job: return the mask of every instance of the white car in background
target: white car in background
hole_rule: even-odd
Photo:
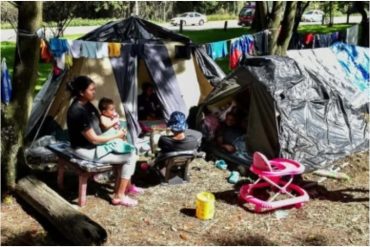
[[[302,21],[311,22],[321,22],[323,18],[324,14],[324,12],[320,10],[310,10],[302,15]]]
[[[180,15],[176,17],[171,19],[171,24],[175,26],[178,25],[180,25],[180,22],[182,19],[184,27],[186,25],[203,25],[206,21],[207,23],[207,17],[204,15],[197,12],[185,12],[187,13],[180,14]]]

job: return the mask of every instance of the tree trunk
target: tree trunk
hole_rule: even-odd
[[[333,26],[333,2],[329,2],[329,13],[330,19],[328,27],[329,25],[329,27]]]
[[[39,40],[35,34],[36,30],[40,27],[42,19],[42,1],[32,1],[30,2],[17,2],[18,10],[18,28],[22,33],[18,33],[16,49],[13,82],[13,98],[9,106],[3,107],[1,114],[2,124],[2,138],[1,155],[2,169],[5,168],[5,185],[7,189],[14,189],[17,176],[17,167],[25,163],[23,157],[23,149],[24,131],[31,108],[33,93],[37,77],[39,54]]]
[[[367,20],[367,13],[365,9],[366,7],[364,2],[360,1],[356,2],[354,2],[354,6],[355,10],[359,12],[361,14],[362,18],[361,23],[365,23]]]
[[[298,32],[298,28],[300,23],[302,19],[302,16],[305,11],[309,5],[311,3],[309,2],[303,3],[302,1],[298,1],[297,4],[297,8],[295,18],[293,29],[292,33],[295,34]]]
[[[278,39],[278,46],[275,54],[280,55],[285,55],[289,45],[293,32],[293,30],[295,22],[295,18],[297,7],[297,2],[289,1],[290,2],[286,2],[286,6],[284,16],[281,27],[281,30]]]
[[[358,2],[354,2],[354,9],[361,14],[362,18],[361,23],[361,35],[359,41],[359,45],[368,47],[369,45],[369,24],[366,10],[364,9],[369,7],[368,6],[368,4],[366,7],[365,2],[360,1]]]
[[[275,1],[274,3],[273,1],[273,6],[271,15],[272,15],[271,21],[268,26],[268,30],[269,28],[271,32],[271,34],[269,37],[269,54],[276,54],[277,50],[277,42],[280,31],[281,18],[283,10],[283,2],[281,1]]]
[[[255,15],[251,28],[256,31],[261,31],[267,28],[268,26],[268,20],[269,16],[267,4],[265,1],[257,1],[256,4]]]
[[[64,199],[51,189],[44,183],[32,176],[28,176],[18,181],[16,188],[17,194],[28,203],[39,213],[43,216],[68,240],[75,245],[98,245],[104,243],[107,238],[107,233],[103,227],[75,209]]]
[[[350,3],[348,3],[347,8],[347,13],[346,24],[349,24],[349,20],[350,16],[351,7]]]

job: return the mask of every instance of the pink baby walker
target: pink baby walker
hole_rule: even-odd
[[[247,184],[242,186],[239,194],[240,198],[247,202],[254,205],[254,209],[256,212],[260,212],[293,205],[297,208],[299,208],[310,199],[306,191],[300,187],[292,183],[294,175],[302,174],[305,168],[299,163],[293,160],[280,158],[269,160],[260,152],[255,152],[253,156],[253,163],[250,170],[259,177],[257,181],[252,184]],[[260,199],[255,196],[256,189],[265,189],[263,188],[274,190],[274,194],[267,200]],[[285,195],[289,198],[285,199],[277,200],[278,195]],[[282,179],[282,176],[289,176],[288,181]]]

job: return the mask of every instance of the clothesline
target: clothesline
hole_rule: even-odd
[[[252,34],[247,34],[237,37],[203,44],[209,56],[214,60],[225,57],[225,56],[229,55],[229,67],[232,69],[236,68],[239,62],[246,57],[256,55],[265,55],[268,50],[268,35],[270,35],[272,30],[279,30],[276,28],[272,29],[268,29]],[[305,35],[310,35],[309,39],[305,37],[305,41],[299,45],[294,43],[297,42],[297,35],[292,37],[289,48],[302,48],[327,47],[336,42],[344,38],[342,36],[340,39],[339,32],[334,32],[327,34],[315,34],[309,33]],[[346,29],[346,43],[357,44],[358,24]]]
[[[265,55],[268,50],[268,37],[273,29],[266,29],[252,34],[245,34],[241,36],[214,42],[203,44],[208,54],[213,60],[224,57],[229,55],[229,67],[232,69],[236,68],[240,60],[251,55]]]

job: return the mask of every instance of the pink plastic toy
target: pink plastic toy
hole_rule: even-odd
[[[297,162],[296,161],[282,158],[277,158],[269,161],[261,152],[255,152],[253,156],[253,163],[250,169],[252,172],[259,176],[258,180],[252,184],[247,184],[242,186],[239,194],[240,198],[249,203],[253,204],[255,212],[260,212],[293,205],[299,209],[302,205],[310,199],[306,191],[300,187],[292,183],[294,175],[301,174],[304,170],[304,166]],[[266,189],[264,188],[273,190],[275,194],[266,200],[260,199],[255,196],[256,192],[256,189]],[[277,197],[283,194],[287,195],[288,199],[277,200]],[[289,176],[288,181],[282,179],[282,176]]]

